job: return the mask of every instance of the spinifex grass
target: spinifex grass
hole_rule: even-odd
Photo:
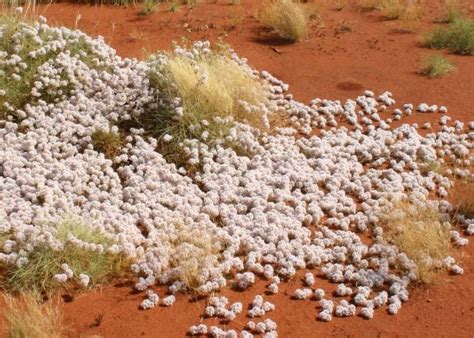
[[[65,332],[61,310],[58,305],[54,305],[51,301],[43,302],[39,299],[39,295],[31,291],[22,294],[17,299],[9,295],[5,296],[6,307],[5,308],[5,317],[7,325],[7,336],[10,338],[61,338]]]
[[[301,3],[290,0],[275,0],[273,1],[267,1],[263,4],[261,9],[258,14],[258,20],[264,25],[272,29],[282,38],[292,42],[299,40],[305,36],[308,25],[308,17],[306,9]]]
[[[423,60],[422,65],[421,73],[431,78],[444,76],[453,71],[457,69],[450,60],[443,56],[439,55],[433,55],[428,57]]]
[[[3,275],[2,285],[6,289],[12,291],[35,290],[49,292],[58,287],[67,287],[72,285],[60,285],[53,279],[54,275],[61,272],[61,265],[65,263],[73,270],[75,278],[71,281],[75,281],[79,274],[85,274],[90,277],[92,284],[98,284],[106,281],[115,276],[123,274],[129,262],[122,254],[112,254],[104,249],[113,244],[113,242],[99,231],[88,227],[81,222],[74,220],[68,220],[58,224],[56,228],[56,237],[63,244],[61,248],[55,248],[45,245],[39,245],[27,254],[28,262],[22,265],[2,265]],[[71,235],[80,240],[88,243],[101,244],[105,251],[93,250],[70,243],[68,239]]]
[[[181,116],[177,116],[174,110],[160,109],[154,110],[140,118],[141,126],[161,140],[172,136],[171,140],[163,142],[161,152],[175,163],[181,163],[185,161],[184,156],[180,150],[180,144],[187,139],[202,139],[207,144],[212,146],[216,142],[223,142],[235,122],[246,122],[253,127],[260,129],[264,129],[263,114],[248,110],[248,105],[257,107],[268,102],[263,82],[232,58],[227,47],[220,48],[198,56],[192,59],[175,53],[164,55],[166,61],[158,65],[150,73],[150,83],[168,100],[179,98],[183,110]]]
[[[407,202],[399,202],[394,205],[392,210],[381,216],[385,239],[395,245],[411,259],[413,260],[417,267],[417,281],[421,283],[430,283],[435,281],[435,277],[442,268],[433,261],[439,261],[450,255],[451,249],[449,228],[440,220],[440,215],[436,209],[428,205],[414,204]]]

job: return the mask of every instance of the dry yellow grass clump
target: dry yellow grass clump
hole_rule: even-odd
[[[182,223],[177,223],[176,227],[178,231],[178,235],[170,243],[172,249],[172,253],[170,262],[170,266],[174,271],[178,280],[182,281],[188,291],[194,291],[208,280],[209,275],[209,270],[217,267],[219,263],[219,255],[222,249],[221,241],[204,230],[198,229],[189,229]]]
[[[241,63],[233,57],[230,48],[220,43],[213,49],[208,48],[206,52],[201,52],[192,58],[180,53],[160,54],[151,57],[161,61],[156,63],[150,72],[150,84],[158,90],[163,100],[172,100],[179,98],[182,110],[179,115],[174,111],[167,109],[157,109],[152,111],[140,118],[140,125],[151,134],[161,140],[160,152],[170,161],[183,166],[188,159],[181,145],[185,140],[198,139],[210,146],[217,143],[238,151],[240,146],[237,142],[228,141],[227,137],[231,128],[235,127],[235,122],[244,122],[257,129],[262,130],[267,129],[267,116],[264,110],[268,103],[268,89],[265,82],[252,72],[249,67]]]
[[[381,217],[386,240],[395,245],[411,259],[412,259],[417,266],[417,280],[421,283],[433,283],[437,274],[442,268],[441,264],[436,263],[449,256],[451,251],[449,227],[441,220],[439,212],[434,208],[426,204],[420,205],[403,201],[395,204],[391,210],[390,210]]]
[[[198,67],[202,68],[202,72],[208,78],[204,81],[200,72],[197,72],[192,60],[184,57],[177,56],[171,59],[167,66],[167,70],[178,94],[182,98],[186,112],[190,112],[189,117],[198,121],[217,115],[226,116],[231,116],[238,121],[248,121],[251,125],[262,128],[262,118],[256,114],[248,114],[240,102],[243,101],[255,105],[261,103],[265,95],[258,80],[245,73],[237,63],[230,58],[216,56],[200,59]]]
[[[59,307],[55,305],[50,301],[42,303],[37,294],[29,292],[23,294],[18,299],[11,296],[5,296],[6,305],[5,310],[5,316],[7,324],[7,336],[10,338],[58,338],[63,336],[65,329],[63,324],[62,315]]]
[[[399,29],[403,32],[412,32],[418,29],[420,25],[423,14],[423,10],[421,6],[416,3],[408,5],[402,13],[400,17],[400,24]]]
[[[461,180],[459,179],[455,181],[454,187],[450,190],[450,194],[452,197],[454,205],[458,214],[464,215],[465,217],[470,219],[474,218],[474,180],[472,179],[468,180],[468,179]]]
[[[400,19],[400,25],[399,30],[405,32],[412,32],[418,28],[423,14],[422,6],[419,0],[359,0],[357,4],[363,10],[380,10],[384,17],[388,20],[393,20]]]
[[[274,0],[270,1],[266,1],[262,6],[262,9],[258,12],[257,19],[264,25],[272,29],[284,39],[294,42],[303,38],[306,33],[308,25],[309,15],[308,15],[305,7],[299,2],[291,0]]]

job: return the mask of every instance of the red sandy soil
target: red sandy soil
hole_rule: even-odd
[[[191,10],[184,6],[175,13],[166,12],[167,5],[162,5],[160,12],[145,16],[139,16],[140,6],[127,8],[87,6],[62,3],[39,7],[39,12],[47,17],[52,24],[76,27],[94,36],[101,34],[121,56],[143,58],[149,53],[161,49],[170,49],[173,41],[205,39],[214,41],[220,36],[256,69],[267,70],[290,85],[290,91],[296,98],[305,102],[317,97],[342,100],[359,96],[365,88],[379,93],[390,90],[399,104],[408,103],[418,104],[423,102],[447,106],[452,117],[465,121],[473,120],[474,66],[473,57],[452,55],[444,51],[435,51],[418,47],[418,34],[434,27],[433,21],[439,12],[434,1],[426,1],[425,18],[416,33],[400,33],[397,29],[399,21],[386,21],[379,12],[365,12],[350,6],[338,12],[330,0],[320,5],[320,20],[314,21],[308,35],[303,41],[293,44],[284,44],[260,25],[254,16],[260,2],[242,0],[242,6],[233,6],[222,1],[200,4]],[[383,310],[376,310],[374,320],[365,320],[359,317],[336,319],[329,323],[316,321],[318,302],[290,300],[293,291],[302,285],[300,278],[304,272],[288,283],[282,283],[280,294],[266,297],[277,306],[267,317],[277,322],[279,337],[343,336],[348,337],[473,337],[474,330],[474,244],[456,252],[466,272],[463,276],[445,276],[433,287],[412,289],[410,300],[395,317],[390,316]],[[205,299],[194,301],[190,295],[180,295],[172,308],[156,308],[142,312],[137,308],[144,296],[133,292],[133,282],[106,286],[101,290],[79,295],[63,305],[65,321],[70,328],[70,336],[137,337],[183,337],[191,325],[200,323],[205,304]],[[429,79],[418,74],[420,61],[427,55],[444,54],[455,63],[459,71],[440,79]],[[256,294],[264,293],[266,282],[260,281],[248,292],[222,291],[232,301],[242,301],[245,308]],[[401,122],[437,122],[440,114],[417,114]],[[248,320],[243,312],[235,322],[226,325],[231,328],[242,329]],[[323,279],[317,279],[316,286],[332,291],[335,287]],[[474,3],[466,3],[466,11],[471,17],[474,12]],[[219,324],[218,320],[205,318],[204,323],[210,325]],[[351,32],[339,32],[343,25],[350,26]],[[164,296],[165,288],[157,288],[159,295]]]

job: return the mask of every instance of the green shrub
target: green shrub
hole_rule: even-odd
[[[446,48],[455,54],[468,55],[474,55],[474,20],[468,19],[459,19],[450,24],[447,28],[442,27],[438,27],[433,31],[422,37],[422,45],[429,48],[440,49]]]
[[[456,68],[450,60],[440,55],[432,55],[423,60],[421,72],[422,74],[432,78],[436,77],[440,77],[445,75],[455,70]]]

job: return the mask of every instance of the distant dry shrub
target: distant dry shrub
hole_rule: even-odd
[[[439,262],[446,257],[449,256],[451,251],[449,227],[444,224],[438,211],[433,207],[427,204],[413,204],[406,201],[395,203],[391,210],[381,215],[382,226],[384,230],[384,237],[390,243],[395,245],[411,259],[413,260],[417,267],[417,281],[421,283],[429,283],[434,282],[437,274],[442,268]]]
[[[268,0],[263,3],[262,7],[257,16],[258,20],[264,25],[272,29],[284,39],[294,42],[303,38],[306,33],[308,25],[308,15],[303,5],[298,2],[290,0]]]
[[[423,60],[422,65],[421,74],[425,75],[431,78],[444,76],[453,71],[457,69],[450,60],[445,57],[441,55],[433,55],[428,57]]]
[[[335,0],[334,2],[335,6],[335,9],[339,11],[343,10],[348,4],[348,0]]]
[[[441,23],[452,23],[457,20],[462,18],[464,14],[461,7],[459,0],[445,0],[442,2],[441,15],[436,18],[434,22]]]
[[[403,14],[405,10],[407,5],[405,0],[381,0],[378,7],[380,8],[382,13],[386,18],[390,20],[394,20],[400,18],[402,14]]]
[[[380,5],[380,1],[382,0],[357,0],[356,3],[357,7],[365,11],[372,11],[378,9]]]
[[[399,30],[405,32],[412,32],[418,29],[420,25],[423,14],[423,10],[421,6],[416,3],[412,3],[414,4],[410,4],[405,8],[400,17],[400,23]]]
[[[65,332],[62,316],[59,306],[55,305],[50,301],[46,302],[42,302],[36,293],[28,292],[16,298],[9,295],[5,296],[6,305],[5,310],[5,315],[7,326],[7,336],[11,338],[61,338]]]
[[[142,4],[142,9],[139,13],[139,14],[144,16],[149,15],[156,11],[158,8],[159,1],[157,0],[144,0]]]

